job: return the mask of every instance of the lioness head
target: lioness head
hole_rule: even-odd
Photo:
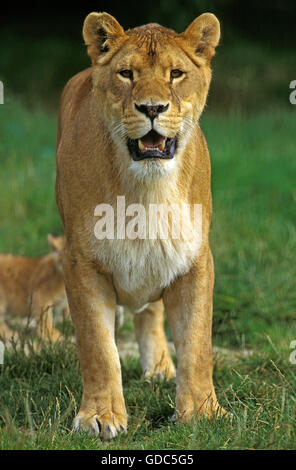
[[[206,13],[195,19],[184,32],[180,34],[156,24],[150,24],[125,31],[113,17],[106,13],[90,13],[84,21],[83,34],[93,66],[93,89],[100,111],[101,116],[120,152],[123,163],[140,175],[153,174],[163,175],[175,167],[182,155],[205,105],[211,77],[210,62],[220,37],[219,21],[214,15]]]

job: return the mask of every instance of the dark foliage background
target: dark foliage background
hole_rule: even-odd
[[[28,102],[45,104],[54,111],[63,85],[70,76],[89,65],[81,34],[83,20],[90,11],[106,11],[115,16],[125,29],[149,22],[156,22],[181,32],[199,14],[208,11],[216,14],[222,24],[222,38],[214,63],[215,73],[208,104],[215,110],[225,111],[230,108],[239,108],[246,111],[280,105],[284,101],[288,106],[287,95],[288,84],[292,80],[295,67],[295,31],[296,11],[295,2],[291,0],[260,1],[252,0],[245,2],[234,0],[164,0],[139,2],[135,0],[117,1],[99,0],[95,2],[53,5],[36,2],[18,4],[17,9],[13,3],[1,7],[0,28],[0,77],[9,93],[20,95]]]

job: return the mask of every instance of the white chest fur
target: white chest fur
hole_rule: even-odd
[[[141,291],[143,298],[147,299],[158,289],[162,289],[167,286],[178,276],[185,273],[190,269],[193,259],[197,256],[201,241],[201,206],[192,220],[190,212],[177,209],[180,205],[174,207],[173,214],[179,213],[176,219],[181,225],[181,231],[173,229],[172,219],[165,217],[158,218],[158,228],[157,236],[151,237],[151,233],[145,233],[145,237],[132,239],[127,236],[119,240],[115,233],[114,238],[97,240],[93,243],[94,256],[111,271],[117,286],[130,294]],[[147,213],[147,219],[146,228],[149,224]]]

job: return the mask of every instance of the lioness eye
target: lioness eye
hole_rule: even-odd
[[[175,69],[171,71],[171,79],[177,78],[183,75],[184,72],[178,69]]]
[[[119,74],[125,78],[128,78],[132,80],[133,78],[133,72],[131,70],[125,69],[120,71],[119,70]]]

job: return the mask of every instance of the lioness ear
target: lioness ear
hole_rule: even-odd
[[[47,237],[49,246],[52,252],[54,252],[58,251],[58,248],[57,237],[53,236],[52,234],[48,234],[48,236]]]
[[[220,37],[220,24],[218,20],[215,15],[208,13],[204,13],[195,19],[188,27],[182,35],[184,38],[194,50],[195,54],[199,56],[203,56],[209,62],[215,53],[215,49],[218,44]]]
[[[99,55],[109,52],[119,44],[121,39],[125,39],[126,37],[123,29],[114,17],[105,12],[101,13],[92,12],[86,18],[83,27],[83,36],[85,43],[88,47],[88,54],[91,58],[93,64],[95,64]]]
[[[64,250],[66,240],[64,236],[53,236],[52,234],[48,234],[47,239],[48,239],[48,243],[51,251],[54,253],[62,252],[62,250]]]

